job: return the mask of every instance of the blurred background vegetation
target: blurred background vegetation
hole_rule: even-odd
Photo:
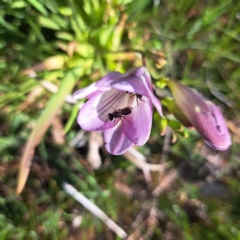
[[[68,182],[95,204],[127,233],[127,239],[199,240],[240,239],[240,150],[239,146],[240,138],[240,2],[232,0],[214,0],[210,1],[182,0],[163,1],[159,0],[52,0],[1,0],[0,8],[0,239],[121,239],[100,220],[86,209],[64,190],[62,186],[63,182]],[[125,71],[133,67],[141,66],[144,61],[153,78],[154,88],[159,99],[166,103],[164,98],[171,95],[167,89],[158,88],[160,79],[168,77],[179,80],[201,92],[222,109],[233,138],[233,145],[228,151],[222,152],[213,151],[207,147],[197,133],[183,128],[163,106],[166,119],[162,120],[158,115],[154,115],[152,135],[146,145],[136,149],[139,157],[109,155],[102,145],[101,134],[85,132],[78,127],[76,119],[79,108],[84,101],[74,102],[71,95],[75,90],[85,87],[111,71]],[[32,159],[31,170],[25,187],[20,196],[15,195],[20,159]],[[141,158],[146,158],[149,164],[165,164],[161,172],[157,167],[150,172],[136,163]]]

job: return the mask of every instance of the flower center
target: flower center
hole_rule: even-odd
[[[139,101],[143,101],[141,95],[118,90],[116,89],[111,89],[111,90],[104,92],[99,100],[98,104],[96,107],[96,112],[97,110],[99,116],[104,122],[107,121],[117,121],[117,122],[122,119],[126,119],[127,120],[126,116],[131,114],[133,109],[136,107],[139,107]]]

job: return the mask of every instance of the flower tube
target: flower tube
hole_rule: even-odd
[[[134,145],[140,146],[145,144],[150,134],[152,122],[152,106],[153,104],[161,115],[162,115],[161,105],[158,99],[154,96],[151,84],[151,78],[148,70],[144,67],[138,67],[130,70],[124,74],[117,72],[111,72],[101,79],[87,87],[77,91],[73,95],[75,99],[81,99],[86,97],[88,100],[83,106],[80,111],[77,120],[81,128],[87,131],[103,131],[105,146],[106,148],[111,154],[118,155],[122,154]]]

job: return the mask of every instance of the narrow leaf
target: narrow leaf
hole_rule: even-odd
[[[53,95],[45,109],[43,111],[38,121],[29,138],[25,148],[21,159],[17,186],[16,193],[19,194],[21,193],[25,185],[29,173],[32,160],[36,147],[40,142],[43,136],[51,124],[56,115],[63,104],[64,103],[64,99],[67,94],[71,92],[77,78],[72,72],[67,72],[61,84],[57,93]]]

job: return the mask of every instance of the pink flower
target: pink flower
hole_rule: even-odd
[[[201,94],[181,84],[181,83],[170,80],[166,81],[168,86],[171,90],[177,106],[185,116],[186,120],[185,125],[189,123],[201,134],[205,142],[211,147],[217,150],[222,151],[228,149],[231,145],[231,138],[223,116],[219,108],[214,104],[208,100],[204,98]]]
[[[136,145],[140,146],[145,144],[150,134],[152,122],[152,104],[154,104],[159,113],[162,115],[161,105],[158,99],[154,96],[151,84],[151,78],[148,70],[144,67],[140,67],[138,68],[132,69],[124,74],[117,72],[111,72],[98,81],[83,89],[77,91],[73,95],[75,99],[81,99],[86,97],[88,100],[83,106],[80,111],[77,120],[81,128],[87,131],[103,131],[105,146],[110,153],[118,156],[128,150],[131,146]]]

